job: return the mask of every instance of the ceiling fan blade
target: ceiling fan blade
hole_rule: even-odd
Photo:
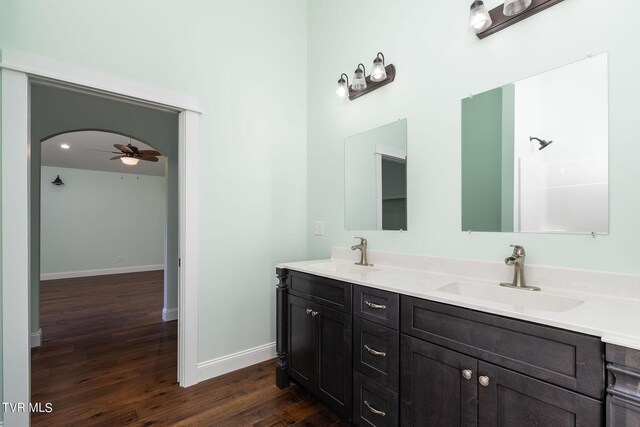
[[[112,160],[114,160],[119,159],[127,156],[123,155],[118,155],[120,156],[116,156],[109,159]]]
[[[145,155],[157,156],[161,156],[163,155],[159,152],[155,150],[140,150],[139,149],[138,154]]]
[[[154,156],[144,155],[142,156],[136,156],[136,158],[138,158],[142,160],[153,162],[158,162],[158,158]]]
[[[127,146],[120,144],[114,144],[114,147],[123,152],[133,154],[134,152],[132,149]]]

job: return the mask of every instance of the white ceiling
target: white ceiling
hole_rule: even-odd
[[[42,145],[41,164],[47,166],[82,169],[143,175],[164,176],[165,170],[166,158],[162,155],[157,163],[140,160],[136,166],[125,166],[120,160],[108,160],[118,154],[111,154],[118,151],[113,145],[118,144],[125,145],[129,143],[129,138],[116,134],[97,131],[83,131],[63,134],[44,141]],[[156,149],[132,138],[131,143],[141,149]],[[64,143],[68,144],[70,148],[65,150],[59,146]]]

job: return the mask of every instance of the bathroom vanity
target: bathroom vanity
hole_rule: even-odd
[[[277,386],[284,389],[292,380],[313,393],[338,414],[355,425],[504,426],[640,426],[640,300],[595,296],[593,286],[586,292],[555,288],[538,293],[502,288],[493,284],[452,274],[464,261],[442,262],[444,269],[383,267],[375,261],[375,267],[357,267],[347,260],[332,260],[281,264],[277,268]],[[607,304],[614,304],[619,308],[606,314]],[[533,275],[535,280],[549,273],[543,271]],[[495,297],[489,290],[494,286],[498,291]],[[500,299],[503,294],[514,304]],[[608,322],[599,322],[609,315]]]

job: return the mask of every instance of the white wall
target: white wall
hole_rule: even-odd
[[[116,173],[53,167],[42,167],[41,180],[41,273],[46,277],[52,273],[60,273],[130,267],[162,265],[164,252],[165,200],[164,177]],[[58,174],[66,185],[58,186],[50,184]]]
[[[610,3],[599,0],[564,1],[509,28],[482,40],[467,32],[467,20],[470,1],[366,0],[311,0],[309,4],[308,119],[308,233],[310,258],[328,258],[332,245],[347,246],[353,244],[356,232],[344,230],[343,173],[336,168],[343,158],[343,141],[346,137],[404,117],[408,118],[408,233],[365,231],[371,250],[385,250],[439,256],[500,261],[511,252],[508,244],[521,243],[527,248],[528,262],[533,264],[636,273],[640,272],[636,248],[640,233],[640,169],[637,165],[640,149],[637,139],[637,100],[640,96],[640,83],[635,72],[640,66],[640,57],[636,54],[640,31],[636,18],[640,13],[640,3],[632,0],[620,0],[613,9]],[[461,202],[461,98],[498,87],[602,52],[609,52],[610,182],[610,235],[595,238],[578,235],[543,235],[500,233],[467,233],[460,230]],[[335,97],[336,82],[342,72],[350,74],[359,61],[369,66],[377,51],[383,51],[388,62],[396,64],[397,76],[393,83],[353,101],[343,101]],[[325,236],[312,236],[313,221],[324,220]]]
[[[515,182],[519,184],[519,230],[526,232],[608,233],[608,201],[608,65],[606,55],[599,55],[516,83],[515,88]],[[555,142],[540,151],[538,141],[529,141],[530,135]]]
[[[275,341],[275,263],[284,260],[304,259],[306,255],[306,151],[307,3],[303,0],[233,0],[196,0],[185,2],[162,0],[99,0],[88,2],[81,0],[46,1],[1,0],[0,5],[0,47],[38,55],[197,97],[203,112],[199,121],[199,257],[199,362],[205,361]]]

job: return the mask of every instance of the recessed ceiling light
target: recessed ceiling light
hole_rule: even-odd
[[[64,149],[67,150],[65,149],[70,149],[70,145],[66,143],[62,143],[64,144],[60,144],[60,148]]]

